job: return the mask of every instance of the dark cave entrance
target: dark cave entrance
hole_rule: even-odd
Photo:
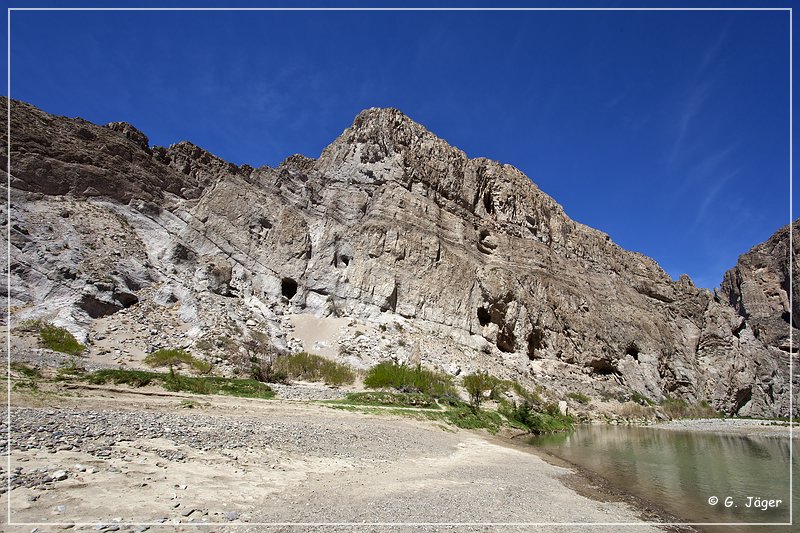
[[[298,287],[297,283],[294,279],[290,278],[282,278],[281,283],[281,292],[283,296],[290,300],[296,295]]]

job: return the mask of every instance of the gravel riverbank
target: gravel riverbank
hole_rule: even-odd
[[[647,426],[658,429],[703,432],[744,436],[764,437],[787,438],[791,435],[788,422],[768,420],[746,419],[733,419],[713,418],[711,419],[690,419],[676,420]],[[800,431],[794,426],[791,433],[792,438],[800,437]]]
[[[453,530],[422,523],[549,523],[537,529],[543,531],[573,531],[577,526],[558,526],[554,523],[606,523],[592,531],[617,531],[616,522],[637,523],[625,531],[656,531],[658,526],[644,522],[639,512],[626,503],[587,497],[570,488],[572,470],[547,463],[537,456],[473,432],[455,430],[412,419],[350,412],[313,404],[218,397],[185,398],[180,395],[152,395],[103,394],[93,389],[75,397],[53,399],[40,406],[12,405],[11,490],[0,495],[0,506],[11,504],[12,522],[39,523],[39,531],[65,529],[113,531],[165,527],[187,530],[201,523],[225,524],[212,530],[243,530],[252,525],[268,523],[352,523],[365,525],[338,526],[336,530],[399,531],[404,527],[373,525],[380,523],[416,523],[407,530]],[[319,530],[319,526],[286,525],[269,530]],[[474,525],[457,530],[495,531],[498,527]],[[521,525],[504,528],[529,532],[537,527]],[[32,526],[8,526],[11,531],[30,532]]]

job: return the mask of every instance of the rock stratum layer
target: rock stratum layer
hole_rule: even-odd
[[[718,411],[756,416],[788,416],[790,347],[789,268],[789,227],[741,257],[716,293],[695,287],[686,275],[675,282],[650,258],[618,247],[606,234],[571,220],[559,205],[514,167],[481,158],[471,159],[395,109],[367,109],[316,159],[293,155],[276,168],[235,166],[186,141],[166,148],[149,146],[147,137],[126,122],[98,126],[83,120],[52,116],[26,103],[11,102],[11,290],[12,322],[41,316],[67,328],[92,345],[98,325],[133,313],[143,334],[134,339],[145,353],[160,345],[149,330],[167,333],[182,346],[224,350],[253,335],[268,335],[278,347],[296,348],[293,317],[304,316],[359,325],[360,331],[338,336],[333,356],[363,368],[382,359],[417,360],[455,374],[480,369],[559,391],[578,391],[613,397],[638,395],[657,402],[671,396],[693,403],[707,401]]]

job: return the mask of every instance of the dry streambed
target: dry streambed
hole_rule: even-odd
[[[198,523],[223,523],[228,530],[265,522],[346,522],[351,523],[450,522],[638,522],[637,513],[622,503],[593,501],[569,489],[559,480],[570,471],[544,462],[536,456],[471,432],[446,430],[430,423],[384,415],[366,415],[295,402],[263,401],[213,397],[191,409],[181,409],[179,397],[132,398],[107,396],[61,399],[59,408],[14,406],[11,415],[11,491],[0,494],[0,505],[11,503],[12,522],[75,524],[70,528],[91,530],[144,529],[143,523],[185,527]]]

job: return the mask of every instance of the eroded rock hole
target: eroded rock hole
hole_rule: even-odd
[[[398,286],[395,284],[393,291],[389,296],[386,301],[381,307],[381,311],[387,311],[391,310],[392,312],[396,312],[398,295]]]
[[[534,328],[528,336],[527,340],[528,348],[527,353],[529,360],[541,358],[537,355],[537,351],[545,347],[544,336],[544,332],[538,328]]]
[[[290,300],[295,296],[297,292],[298,286],[297,282],[291,278],[282,278],[281,283],[281,292],[283,296]]]
[[[490,314],[486,308],[482,307],[477,308],[477,315],[479,322],[482,327],[487,325],[491,322],[491,318]]]
[[[791,316],[789,312],[788,311],[784,311],[781,315],[781,317],[787,324],[790,323]]]
[[[747,387],[737,391],[735,397],[733,411],[734,414],[738,413],[752,398],[752,387]]]
[[[480,252],[489,255],[491,255],[498,245],[495,239],[488,230],[484,229],[479,232],[477,247]]]
[[[493,214],[494,212],[493,199],[490,191],[485,191],[483,195],[483,204],[485,209],[488,214]]]
[[[591,373],[594,375],[604,376],[611,375],[620,375],[620,372],[612,362],[606,359],[596,359],[589,362],[588,365],[591,369]]]
[[[638,347],[635,343],[630,343],[626,349],[625,353],[626,355],[630,355],[634,360],[638,361],[639,359],[639,355],[640,351]]]
[[[120,305],[116,305],[113,303],[103,301],[88,295],[84,295],[78,303],[78,307],[84,310],[90,317],[95,319],[104,317],[115,313],[124,308]]]
[[[496,346],[502,351],[508,353],[512,353],[516,351],[516,340],[513,331],[506,325],[501,328],[497,335],[497,339]]]
[[[172,251],[171,256],[172,260],[176,262],[191,262],[195,261],[197,257],[195,252],[187,247],[180,243],[177,243],[174,247]]]
[[[139,298],[134,294],[126,292],[115,292],[113,296],[115,300],[119,302],[125,309],[139,302]]]

